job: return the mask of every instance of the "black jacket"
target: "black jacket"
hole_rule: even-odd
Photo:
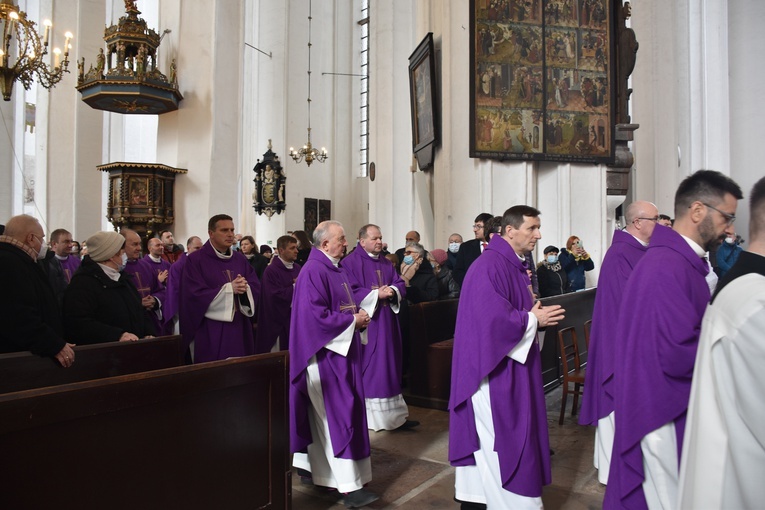
[[[420,266],[410,280],[410,284],[406,289],[406,298],[410,303],[414,304],[427,301],[434,301],[438,299],[439,295],[439,289],[437,279],[429,262],[426,259]]]
[[[538,280],[540,296],[542,298],[564,294],[570,292],[570,284],[566,272],[562,267],[557,271],[553,271],[547,267],[543,262],[536,269]]]
[[[467,272],[470,266],[481,254],[481,240],[475,239],[474,239],[461,243],[457,256],[456,267],[452,273],[454,278],[460,286],[462,286]]]
[[[155,334],[154,327],[148,315],[144,313],[140,295],[132,282],[132,277],[122,272],[119,281],[114,281],[107,276],[98,264],[86,256],[66,289],[64,297],[64,321],[66,337],[70,342],[82,345],[118,341],[124,332],[132,333],[140,338]]]
[[[0,293],[0,307],[4,317],[0,333],[0,353],[29,351],[40,356],[55,356],[65,345],[60,310],[54,293],[44,272],[26,252],[4,241],[0,246],[0,279],[3,289]]]
[[[458,298],[460,293],[460,286],[453,277],[452,271],[445,266],[442,266],[437,276],[439,291],[439,299],[451,299]]]

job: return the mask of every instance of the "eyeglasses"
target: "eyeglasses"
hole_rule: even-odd
[[[735,214],[730,214],[722,211],[708,204],[704,203],[702,203],[703,205],[716,211],[722,215],[727,221],[727,225],[730,226],[735,222],[736,218]]]
[[[657,222],[659,221],[659,217],[657,216],[655,217],[648,218],[642,217],[634,218],[637,220],[641,220]]]
[[[483,228],[484,226],[483,224],[477,223],[475,224],[473,224],[472,227],[473,230],[478,230]]]

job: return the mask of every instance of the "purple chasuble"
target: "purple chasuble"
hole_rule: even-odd
[[[365,398],[389,398],[401,394],[402,362],[402,348],[400,328],[397,314],[391,309],[389,300],[379,300],[375,311],[367,330],[368,344],[362,346],[362,361]],[[398,288],[403,301],[406,295],[406,285],[391,262],[383,256],[371,258],[359,243],[354,251],[342,260],[341,264],[352,284],[356,303],[361,303],[370,292],[386,285]]]
[[[279,337],[281,350],[288,350],[289,344],[291,308],[294,289],[294,283],[300,272],[301,268],[300,264],[294,263],[292,269],[287,268],[279,257],[275,256],[273,260],[266,268],[263,274],[258,311],[258,322],[256,341],[256,354],[269,353]]]
[[[618,230],[614,234],[611,246],[605,255],[600,272],[592,319],[592,325],[587,363],[587,382],[584,386],[584,393],[579,421],[583,425],[597,425],[598,420],[604,418],[614,411],[614,390],[613,385],[615,342],[619,320],[619,311],[627,281],[638,262],[646,252],[647,248],[628,232]]]
[[[635,268],[625,288],[615,342],[614,390],[615,412],[615,436],[609,477],[603,508],[647,509],[642,486],[644,480],[643,459],[640,442],[645,435],[673,421],[677,435],[678,461],[681,457],[683,435],[702,318],[711,296],[705,278],[708,272],[707,262],[698,256],[681,235],[669,228],[656,225],[647,252]]]
[[[72,255],[68,255],[65,260],[62,260],[57,258],[61,266],[67,282],[67,284],[71,282],[72,277],[80,266],[81,264],[81,259]]]
[[[189,255],[182,273],[180,287],[179,314],[181,330],[187,343],[194,341],[194,362],[198,363],[255,354],[254,335],[252,318],[245,316],[239,308],[239,296],[236,296],[236,309],[231,322],[227,322],[205,318],[205,313],[224,285],[233,281],[239,275],[244,276],[248,282],[255,302],[248,305],[255,311],[260,291],[260,284],[258,278],[245,256],[235,251],[230,259],[220,259],[208,239],[201,249]]]
[[[480,448],[471,398],[478,390],[482,380],[488,377],[495,439],[493,450],[497,451],[503,488],[516,494],[531,497],[541,497],[543,486],[551,482],[547,420],[541,370],[541,358],[538,344],[532,345],[524,365],[506,356],[524,337],[533,303],[525,265],[502,236],[494,236],[482,255],[472,264],[464,281],[459,302],[455,332],[450,401],[449,460],[453,466],[476,465],[473,453]]]
[[[345,357],[323,347],[343,333],[355,320],[353,315],[358,309],[353,297],[351,285],[342,269],[334,266],[324,252],[313,247],[296,283],[292,306],[290,353],[290,427],[292,452],[304,452],[313,441],[308,418],[311,405],[307,389],[306,370],[312,357],[316,356],[334,457],[355,460],[363,459],[370,456],[370,447],[362,378],[360,340],[358,331],[354,332],[349,351]]]
[[[166,288],[165,301],[163,305],[163,318],[166,327],[172,328],[173,319],[179,311],[180,289],[180,283],[184,267],[188,257],[185,252],[176,262],[171,264],[167,281],[166,282]]]
[[[155,262],[147,255],[140,259],[139,262],[144,265],[153,273],[157,288],[152,294],[160,301],[162,312],[162,319],[157,319],[156,314],[152,313],[153,322],[158,336],[168,335],[172,334],[172,327],[166,326],[165,309],[165,305],[167,297],[167,280],[163,283],[159,283],[158,276],[161,271],[170,270],[171,264],[162,258],[159,262]]]
[[[128,261],[123,271],[132,277],[132,282],[141,297],[156,296],[161,302],[165,296],[165,290],[164,285],[159,283],[155,272],[147,265],[143,263],[143,259],[139,259],[135,261]],[[146,310],[144,307],[144,312],[151,321],[154,326],[154,330],[157,336],[163,335],[163,327],[154,310]]]

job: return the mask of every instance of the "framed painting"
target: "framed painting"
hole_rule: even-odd
[[[611,0],[470,0],[470,156],[476,158],[583,162],[611,164],[614,160],[615,92],[613,80],[615,39]]]
[[[410,99],[413,149],[419,168],[423,170],[432,167],[434,148],[438,140],[438,112],[436,98],[435,52],[434,53],[433,33],[428,33],[409,58]]]

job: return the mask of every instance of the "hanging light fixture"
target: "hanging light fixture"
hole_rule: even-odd
[[[43,36],[35,31],[35,23],[27,18],[27,14],[19,9],[13,0],[0,0],[0,21],[3,37],[0,49],[0,87],[4,101],[10,101],[15,80],[21,82],[25,89],[29,90],[36,75],[40,85],[47,89],[54,87],[68,70],[70,43],[73,36],[71,32],[66,32],[63,50],[63,61],[61,61],[61,49],[54,48],[54,65],[50,68],[43,60],[47,54],[52,24],[48,19],[43,22],[45,28]]]
[[[310,122],[311,100],[311,49],[312,45],[311,40],[312,10],[312,2],[309,0],[309,14],[308,18],[309,22],[308,53],[308,97],[307,101],[308,105],[308,138],[307,142],[303,147],[296,151],[293,147],[290,147],[290,155],[295,162],[299,164],[304,160],[309,167],[314,160],[324,163],[328,156],[326,148],[318,149],[313,147],[311,141],[311,126]]]

